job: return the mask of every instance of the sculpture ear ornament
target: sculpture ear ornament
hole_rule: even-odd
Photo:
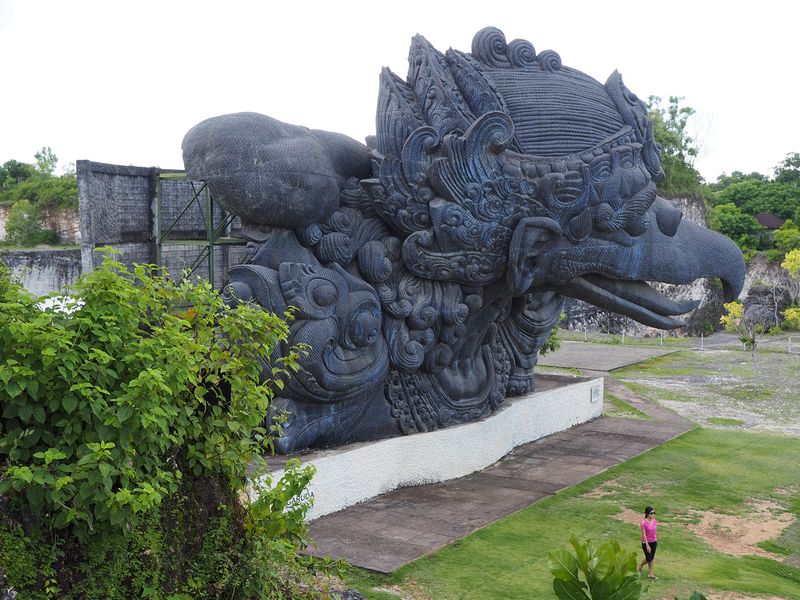
[[[528,217],[519,221],[513,233],[509,249],[509,259],[506,277],[512,296],[518,296],[526,293],[533,283],[536,266],[536,259],[559,240],[562,235],[562,230],[555,220],[545,217]]]

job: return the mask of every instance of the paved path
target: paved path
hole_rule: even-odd
[[[562,341],[558,351],[539,357],[538,364],[544,366],[581,369],[606,372],[655,357],[676,352],[679,348],[631,346],[606,344],[598,344],[570,341]]]
[[[443,483],[397,490],[314,521],[310,524],[310,533],[316,544],[313,554],[346,559],[352,564],[372,570],[387,573],[533,503],[623,462],[692,428],[689,421],[636,395],[606,373],[605,384],[610,392],[651,416],[653,420],[643,420],[603,417],[517,448],[492,466],[462,478]]]

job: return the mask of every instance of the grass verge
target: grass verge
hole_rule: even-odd
[[[652,420],[652,417],[623,401],[607,391],[604,391],[604,402],[606,406],[604,413],[605,416],[629,418],[637,419]]]
[[[657,570],[660,580],[651,584],[643,599],[687,598],[693,590],[715,590],[800,600],[800,568],[793,566],[797,547],[789,528],[780,537],[760,546],[779,552],[772,558],[754,555],[734,556],[721,551],[688,528],[699,521],[701,513],[748,516],[753,499],[769,500],[800,517],[800,440],[793,437],[698,428],[668,443],[493,524],[429,556],[416,561],[387,577],[354,569],[347,582],[373,600],[387,600],[398,596],[374,588],[396,588],[413,598],[489,600],[515,598],[553,599],[552,578],[546,569],[548,551],[565,546],[571,534],[595,540],[616,539],[631,551],[640,552],[638,526],[616,517],[624,511],[639,514],[647,503],[656,507],[659,517],[659,554]]]

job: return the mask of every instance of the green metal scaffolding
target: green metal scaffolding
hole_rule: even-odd
[[[215,224],[214,200],[205,181],[189,180],[186,173],[162,173],[158,175],[155,210],[155,229],[156,263],[159,267],[163,267],[162,250],[163,246],[201,246],[201,252],[184,271],[184,278],[191,277],[207,259],[208,279],[212,286],[216,285],[215,276],[215,249],[219,246],[227,246],[246,245],[245,239],[225,236],[235,216],[223,210],[221,220]],[[180,212],[167,227],[162,228],[162,211],[163,191],[162,187],[165,181],[188,180],[191,187],[191,193]],[[173,239],[168,237],[182,217],[195,205],[201,214],[205,228],[205,239]]]

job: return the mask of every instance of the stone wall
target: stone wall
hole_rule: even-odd
[[[125,263],[157,263],[159,249],[162,264],[172,276],[179,277],[208,247],[202,243],[208,235],[205,217],[207,211],[206,196],[201,190],[202,182],[168,176],[179,172],[171,170],[114,165],[89,161],[77,161],[81,235],[81,253],[84,271],[91,270],[102,261],[101,247],[110,246],[122,253],[118,259]],[[247,252],[243,247],[215,246],[214,251],[214,285],[221,286],[228,268],[242,261]],[[206,257],[195,271],[195,275],[208,277],[210,260]],[[213,224],[219,224],[225,216],[221,207],[213,206]]]
[[[66,244],[79,244],[81,239],[78,211],[76,208],[54,208],[46,207],[44,210],[44,219],[43,228],[55,231],[58,237],[59,243]],[[0,205],[0,240],[4,240],[6,237],[5,227],[11,207],[10,205]]]
[[[81,273],[81,251],[76,249],[66,250],[58,250],[52,249],[47,251],[29,250],[0,250],[0,259],[11,271],[13,275],[27,290],[36,295],[43,295],[55,292],[63,292],[66,288],[77,280]]]

